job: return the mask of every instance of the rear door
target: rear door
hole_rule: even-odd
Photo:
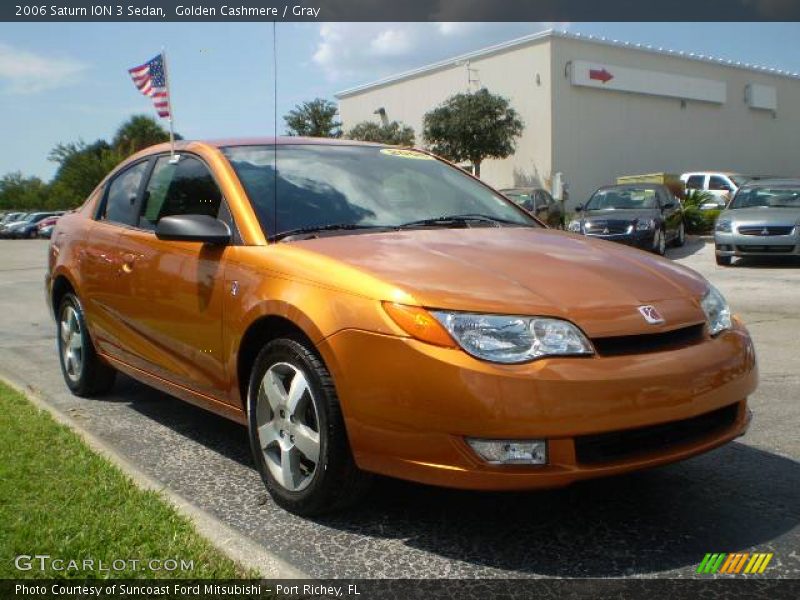
[[[227,210],[219,188],[211,172],[202,160],[190,154],[183,154],[178,162],[171,161],[169,156],[158,156],[142,195],[137,227],[126,231],[121,235],[122,259],[130,298],[124,316],[131,341],[127,360],[130,364],[181,386],[211,397],[226,398],[226,381],[222,350],[222,313],[224,286],[224,264],[227,247],[205,245],[200,243],[158,240],[154,231],[160,219],[171,215],[200,214],[216,217]]]
[[[708,182],[708,190],[716,199],[719,204],[726,205],[734,189],[734,187],[727,177],[725,177],[718,175],[710,175]]]
[[[88,322],[99,351],[118,359],[123,356],[124,329],[120,317],[120,312],[128,301],[120,256],[120,235],[125,229],[133,226],[137,220],[137,203],[149,165],[149,160],[145,159],[129,166],[114,176],[106,185],[87,242],[82,245],[80,254],[81,266],[81,295]]]

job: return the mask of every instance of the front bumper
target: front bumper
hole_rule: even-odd
[[[725,233],[715,232],[715,253],[719,256],[739,257],[752,256],[795,256],[800,255],[800,233],[797,232],[800,228],[796,228],[791,235],[773,235],[767,236],[745,235],[737,233]]]
[[[527,489],[562,486],[581,479],[621,473],[676,461],[710,450],[745,433],[750,420],[746,400],[757,384],[757,370],[753,345],[744,327],[738,322],[733,330],[684,348],[639,355],[546,359],[523,365],[497,365],[475,360],[459,350],[442,348],[409,339],[350,330],[340,332],[323,341],[320,348],[336,383],[355,460],[362,469],[395,477],[443,486],[472,489]],[[608,433],[638,433],[659,424],[693,423],[728,406],[728,420],[721,425],[673,443],[647,445],[604,459],[586,459],[585,447]],[[489,465],[478,458],[465,442],[466,437],[501,439],[547,439],[549,464],[538,466]]]
[[[614,234],[590,233],[584,232],[587,237],[620,243],[642,249],[649,250],[654,247],[654,231],[647,231],[626,233]]]

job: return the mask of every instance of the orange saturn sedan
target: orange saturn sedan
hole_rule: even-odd
[[[486,490],[538,489],[670,463],[707,451],[744,434],[750,420],[747,399],[757,385],[756,357],[749,334],[717,289],[693,271],[642,251],[547,228],[480,180],[423,151],[344,141],[283,138],[178,143],[174,157],[166,145],[152,147],[126,160],[103,181],[79,209],[60,218],[51,240],[46,290],[57,324],[57,346],[66,385],[78,396],[107,393],[118,372],[247,426],[256,466],[276,503],[295,513],[309,515],[347,505],[359,496],[374,473],[440,486]]]

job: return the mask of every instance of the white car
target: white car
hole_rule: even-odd
[[[714,201],[703,206],[700,208],[724,208],[732,196],[741,186],[752,178],[738,173],[722,172],[688,172],[681,175],[680,179],[684,184],[686,191],[697,190],[705,191],[714,196]]]

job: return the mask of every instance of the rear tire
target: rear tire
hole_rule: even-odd
[[[352,456],[341,410],[332,379],[325,365],[306,341],[288,337],[276,339],[266,344],[256,358],[251,374],[247,397],[249,435],[255,463],[268,491],[276,504],[297,515],[311,516],[343,508],[356,502],[367,488],[371,477],[358,469]]]
[[[730,256],[725,256],[715,255],[716,260],[716,264],[720,266],[731,266],[732,262],[732,257]]]
[[[58,310],[57,331],[57,344],[61,369],[66,384],[75,395],[86,397],[100,395],[109,391],[113,386],[116,376],[116,371],[102,360],[97,354],[86,326],[84,313],[78,298],[72,293],[66,293],[62,299]]]

